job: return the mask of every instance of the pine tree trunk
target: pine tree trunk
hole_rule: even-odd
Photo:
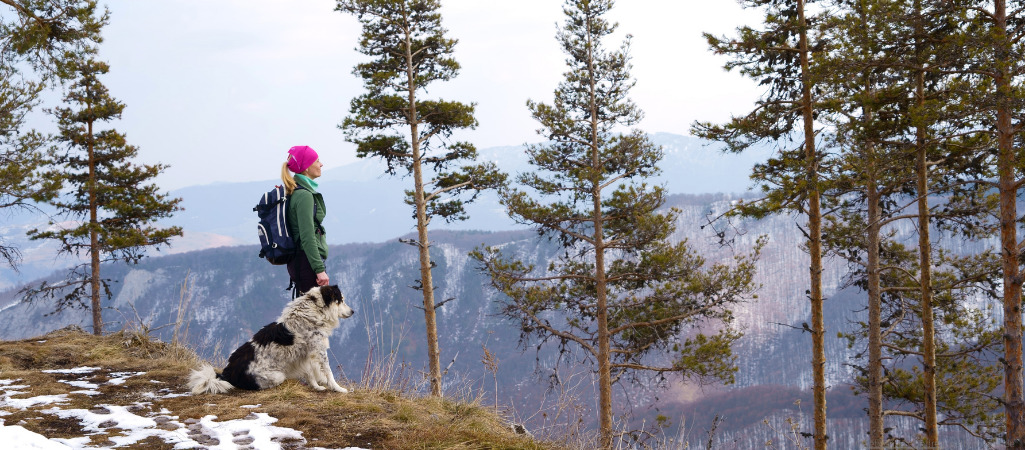
[[[996,128],[998,140],[998,183],[1000,215],[1000,250],[1003,272],[1003,293],[1005,369],[1004,379],[1005,387],[1005,407],[1007,430],[1006,441],[1008,448],[1025,448],[1025,402],[1022,397],[1025,390],[1022,362],[1022,275],[1018,260],[1016,224],[1017,215],[1016,202],[1018,187],[1014,175],[1015,164],[1014,131],[1010,101],[1012,93],[1012,79],[1008,67],[1018,62],[1011,60],[1010,44],[1007,32],[1007,16],[1005,0],[995,0],[994,16],[997,30],[996,57],[997,121]]]
[[[1005,405],[1007,428],[1007,440],[1009,448],[1025,448],[1025,403],[1023,399],[1023,386],[1025,382],[1023,378],[1022,345],[1022,275],[1018,261],[1016,226],[1016,181],[1013,177],[1014,157],[1014,150],[1011,145],[1011,136],[1000,133],[999,154],[999,191],[1001,242],[1001,250],[1004,290],[1003,294],[1005,366]],[[998,114],[998,122],[1010,123],[1009,113]]]
[[[825,331],[823,310],[822,275],[822,242],[820,194],[818,188],[818,164],[814,138],[814,125],[809,68],[809,58],[810,52],[807,37],[807,23],[805,17],[805,0],[798,0],[797,5],[800,34],[799,48],[802,80],[802,109],[805,140],[806,178],[808,193],[808,226],[810,263],[809,270],[810,281],[809,295],[812,318],[812,350],[814,413],[814,441],[816,450],[827,449],[826,416],[825,357],[824,339]]]
[[[90,254],[91,266],[90,281],[91,307],[93,322],[93,335],[102,335],[103,329],[102,313],[100,299],[100,260],[98,212],[96,192],[96,166],[93,138],[93,123],[89,121],[87,128],[89,138],[88,149],[89,178],[88,185],[90,221]]]
[[[595,278],[596,288],[598,343],[599,383],[600,435],[600,448],[609,450],[613,449],[613,429],[610,336],[608,325],[608,309],[606,281],[604,263],[604,248],[602,224],[601,195],[599,188],[595,188],[594,196],[595,220],[595,265],[596,271]]]
[[[878,163],[873,142],[869,141],[866,145],[866,177],[867,227],[866,234],[868,309],[868,388],[869,448],[876,449],[882,448],[884,440],[882,383],[883,373],[882,363],[881,286],[880,238],[881,232],[881,196],[878,185]],[[870,109],[864,108],[865,121],[871,123],[873,114]]]
[[[917,150],[916,161],[918,205],[918,219],[921,302],[922,339],[924,395],[924,408],[926,448],[939,448],[936,399],[936,382],[935,378],[936,368],[934,320],[932,301],[933,293],[931,280],[932,272],[930,226],[931,221],[928,198],[929,193],[928,186],[929,171],[927,159],[927,144],[924,126],[917,126],[916,131],[916,144]],[[920,108],[924,106],[924,95],[925,73],[919,66],[916,75],[916,103]],[[920,24],[916,27],[921,35]],[[920,47],[921,43],[916,43],[916,48]]]
[[[613,433],[610,336],[608,325],[608,305],[606,279],[604,260],[605,254],[602,206],[601,179],[600,173],[604,173],[599,153],[598,132],[597,98],[595,81],[596,77],[595,73],[590,15],[588,14],[587,32],[588,40],[587,50],[588,57],[590,120],[590,137],[591,164],[594,175],[592,181],[595,261],[596,315],[598,338],[598,352],[596,356],[599,366],[599,430],[600,448],[608,450],[613,449]]]
[[[429,375],[432,396],[441,396],[441,384],[440,351],[437,332],[436,316],[431,261],[429,250],[430,246],[427,230],[426,207],[422,182],[422,173],[418,145],[414,143],[414,176],[416,184],[415,200],[417,213],[417,223],[420,270],[422,289],[429,362]],[[416,134],[416,126],[414,125],[411,130]]]
[[[410,34],[408,12],[403,11],[406,24],[405,51],[407,74],[410,134],[415,189],[414,198],[416,213],[421,283],[427,340],[429,364],[429,377],[432,396],[441,396],[440,350],[438,341],[431,261],[429,249],[430,245],[427,230],[428,223],[423,180],[419,133],[418,128],[419,120],[416,105],[416,85],[413,67],[413,52]]]

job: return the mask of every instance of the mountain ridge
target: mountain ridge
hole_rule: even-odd
[[[385,163],[376,159],[361,159],[351,163],[326,170],[318,181],[327,201],[328,215],[324,222],[329,243],[383,242],[416,231],[411,208],[404,203],[404,192],[412,181],[400,176],[389,176],[384,173]],[[281,168],[269,163],[266,180],[239,182],[214,182],[171,190],[169,196],[182,198],[182,210],[172,218],[161,222],[161,226],[182,226],[185,236],[173,239],[171,247],[153,255],[259,242],[255,234],[256,217],[252,210],[261,195],[281,181],[273,175]],[[768,147],[741,155],[724,154],[721,145],[696,138],[668,133],[650,134],[655,143],[663,146],[667,155],[662,163],[663,173],[651,182],[666,184],[667,192],[692,194],[742,192],[747,189],[749,169],[771,151]],[[0,237],[6,244],[22,249],[24,257],[19,271],[0,271],[0,290],[48,275],[73,263],[73,258],[54,258],[57,248],[53,243],[28,240],[24,233],[30,229],[49,226],[47,215],[54,212],[43,207],[43,212],[38,214],[23,212],[10,215],[0,226]],[[509,219],[493,193],[484,193],[474,204],[468,205],[470,220],[448,224],[438,220],[432,225],[432,230],[483,230],[496,231],[525,228]],[[480,150],[481,159],[494,162],[504,171],[514,173],[530,170],[521,146],[490,147]]]
[[[764,393],[763,386],[780,386],[783,392],[806,392],[811,380],[810,344],[798,325],[809,320],[809,306],[805,296],[808,258],[802,249],[803,238],[792,216],[774,216],[760,220],[740,219],[732,224],[738,233],[727,247],[709,230],[702,228],[709,216],[730,206],[738,197],[723,194],[685,195],[669,195],[666,206],[680,209],[674,241],[686,240],[711,263],[727,260],[734,254],[748,252],[760,235],[769,236],[756,277],[759,296],[735,308],[736,326],[746,333],[735,349],[739,364],[734,387],[696,390],[684,380],[673,380],[669,392],[643,387],[617,389],[617,400],[634,406],[621,411],[650,424],[659,413],[688,419],[693,426],[706,426],[692,414],[735,402],[731,392]],[[517,326],[498,315],[499,297],[465,254],[478,244],[501,245],[536,262],[546,262],[560,250],[529,229],[494,232],[463,230],[434,230],[436,299],[455,298],[438,311],[443,366],[448,365],[447,390],[466,382],[479,383],[487,394],[508,400],[508,405],[524,416],[552,406],[548,397],[553,379],[583,387],[582,399],[593,398],[589,374],[576,364],[578,355],[562,355],[550,348],[536,348],[534,342],[521,340]],[[278,315],[287,298],[285,271],[257,257],[257,245],[216,248],[146,259],[134,266],[105,266],[104,275],[115,280],[112,300],[103,303],[110,330],[141,323],[165,340],[182,302],[188,304],[189,345],[205,357],[221,358]],[[371,361],[393,358],[415,372],[425,365],[420,293],[410,288],[419,276],[414,248],[395,240],[332,245],[327,264],[332,281],[340,285],[357,314],[333,335],[331,361],[341,369],[337,371],[352,380]],[[11,339],[17,331],[29,336],[74,323],[86,327],[91,319],[85,310],[47,317],[47,305],[17,304],[0,314],[0,338]],[[852,322],[863,319],[864,294],[853,289],[840,290],[847,267],[831,260],[825,269],[827,331],[845,330]],[[740,424],[759,413],[778,427],[791,417],[808,417],[798,409],[765,409],[741,415],[720,425],[726,440],[743,436],[744,448],[762,448],[766,431],[762,422]],[[846,365],[853,352],[833,333],[827,340],[827,381],[844,399],[853,373]],[[836,436],[857,447],[864,420],[836,417]],[[491,374],[479,363],[485,351],[499,357],[498,372]],[[0,306],[14,301],[14,291],[0,292]],[[789,404],[778,397],[764,408]],[[594,416],[580,417],[586,424]]]

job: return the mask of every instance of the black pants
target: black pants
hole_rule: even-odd
[[[313,270],[308,260],[306,255],[302,250],[298,250],[294,257],[287,265],[287,269],[293,289],[292,297],[296,298],[302,295],[310,289],[317,286],[316,274]]]

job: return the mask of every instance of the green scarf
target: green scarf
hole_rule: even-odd
[[[295,178],[303,181],[311,187],[315,192],[318,188],[318,183],[316,182],[312,179],[304,175],[300,174],[295,174],[294,176]]]

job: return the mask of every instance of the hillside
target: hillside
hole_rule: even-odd
[[[768,435],[778,440],[780,435],[762,423],[767,419],[781,430],[787,418],[798,418],[801,432],[810,429],[809,407],[794,406],[797,400],[808,402],[811,377],[808,335],[799,328],[810,316],[806,297],[807,259],[795,218],[776,216],[759,221],[745,220],[733,223],[734,241],[724,248],[704,225],[710,211],[721,210],[737,197],[722,195],[673,195],[667,205],[681,209],[677,239],[685,239],[712,263],[747,250],[759,235],[769,236],[757,273],[758,296],[737,307],[737,327],[745,333],[736,349],[739,367],[734,385],[725,388],[702,386],[683,380],[670,380],[667,391],[647,386],[622,386],[614,393],[619,412],[634,430],[665,415],[697,445],[706,429],[717,428],[716,442],[739,448],[763,448]],[[492,403],[511,408],[513,416],[535,430],[557,423],[579,424],[585,429],[593,425],[594,383],[575,355],[560,355],[553,346],[537,347],[536,342],[520,342],[517,326],[497,314],[500,299],[466,254],[479,244],[500,245],[535,262],[547,262],[558,248],[530,231],[487,232],[446,230],[433,233],[436,289],[438,299],[454,299],[439,310],[438,325],[446,394],[460,392],[472,385]],[[257,258],[255,245],[210,249],[145,259],[137,265],[106,265],[103,275],[112,279],[113,298],[104,304],[107,329],[145,327],[166,341],[173,341],[172,323],[183,322],[183,340],[206,359],[226,358],[229,352],[278,315],[287,298],[285,270]],[[379,243],[333,245],[327,263],[332,281],[339,284],[357,314],[343,323],[332,339],[330,358],[340,374],[350,379],[366,378],[367,362],[391,360],[408,374],[426,367],[420,292],[410,288],[418,277],[415,251],[408,245],[394,241]],[[826,267],[827,380],[832,389],[830,428],[835,440],[857,446],[864,436],[864,399],[850,396],[852,350],[835,334],[864,319],[865,294],[855,289],[841,289],[848,267],[833,260]],[[50,316],[50,305],[17,303],[15,290],[0,293],[0,339],[23,339],[71,324],[88,327],[90,315],[81,309]],[[946,242],[951,251],[974,251],[988,242]],[[964,448],[978,448],[981,443],[960,435],[947,440]],[[497,370],[491,372],[483,361],[485,354],[495,355]],[[903,430],[917,429],[911,420],[893,424]],[[713,427],[713,418],[722,413],[723,421]]]
[[[341,380],[354,391],[346,394],[316,392],[293,380],[269,391],[236,391],[223,395],[190,395],[184,385],[188,370],[198,362],[196,355],[187,349],[148,338],[145,334],[121,332],[97,338],[76,328],[67,328],[26,340],[0,342],[0,436],[19,427],[46,437],[55,449],[62,444],[77,448],[137,448],[141,449],[202,448],[232,443],[241,448],[325,449],[330,448],[486,448],[531,449],[559,448],[554,444],[543,443],[513,432],[505,419],[473,399],[421,398],[363,381]]]
[[[383,242],[414,231],[410,207],[404,203],[404,191],[410,188],[411,179],[384,175],[386,165],[378,159],[365,159],[324,171],[318,182],[327,202],[328,215],[325,220],[328,243],[334,245],[367,242]],[[183,226],[184,236],[174,240],[172,247],[154,255],[174,254],[216,247],[256,243],[256,216],[252,209],[261,195],[280,181],[277,177],[277,166],[270,165],[265,173],[257,175],[265,180],[233,183],[218,182],[181,188],[170,192],[172,196],[182,198],[182,210],[162,224]],[[665,185],[668,192],[691,194],[744,192],[749,186],[749,168],[772,150],[767,148],[741,155],[723,154],[722,145],[691,137],[665,133],[651,134],[652,140],[664,148],[663,172],[649,182]],[[53,213],[44,207],[42,212],[14,211],[0,222],[0,240],[21,249],[23,258],[19,271],[0,271],[0,290],[47,275],[56,269],[70,264],[70,260],[54,258],[56,246],[49,242],[28,240],[25,233],[32,228],[46,227],[49,220],[45,213]],[[432,224],[432,229],[500,231],[523,228],[509,218],[493,193],[487,192],[468,208],[470,220],[450,223],[439,220]],[[522,145],[481,149],[481,159],[495,163],[504,171],[513,174],[530,170]]]
[[[778,216],[759,221],[741,221],[733,224],[738,234],[730,247],[721,247],[709,230],[701,228],[709,212],[727,206],[734,197],[722,195],[673,195],[667,205],[681,209],[677,239],[685,239],[712,262],[749,249],[758,235],[770,236],[757,271],[758,296],[737,309],[737,327],[745,333],[736,350],[739,366],[735,384],[725,390],[671,379],[668,391],[638,386],[616,390],[616,401],[634,426],[651,423],[663,414],[695,436],[711,428],[714,415],[728,411],[735,394],[761,396],[767,386],[781,392],[777,399],[755,404],[742,414],[730,413],[718,427],[722,443],[738,435],[737,448],[763,448],[762,434],[773,433],[761,423],[762,419],[782,420],[789,415],[804,419],[802,432],[808,428],[807,409],[791,406],[806,395],[811,383],[808,337],[799,328],[810,314],[805,296],[807,257],[801,246],[802,238],[792,218]],[[457,392],[467,385],[478,386],[491,403],[509,407],[533,430],[558,421],[592,426],[594,386],[589,373],[565,371],[579,366],[573,355],[560,355],[551,345],[537,349],[534,342],[520,342],[517,326],[497,315],[499,298],[466,254],[478,244],[500,245],[535,262],[548,261],[558,249],[530,231],[497,232],[441,231],[433,233],[437,299],[454,299],[439,310],[438,321],[442,363],[450,370],[444,380],[446,393]],[[104,276],[114,279],[112,300],[104,303],[108,330],[142,325],[167,342],[173,340],[171,322],[184,321],[184,340],[204,358],[220,359],[277,316],[286,301],[286,271],[257,258],[253,245],[212,249],[147,259],[134,266],[114,265],[104,268]],[[344,321],[332,339],[330,358],[341,375],[354,380],[365,376],[367,361],[393,360],[412,373],[426,366],[419,292],[409,288],[418,277],[414,250],[407,245],[393,241],[374,244],[332,245],[328,265],[332,281],[339,284],[357,315]],[[88,327],[89,313],[76,310],[50,316],[48,304],[16,304],[13,290],[0,294],[0,305],[11,305],[0,316],[0,339],[23,339],[71,324]],[[855,444],[863,438],[863,399],[849,399],[851,369],[847,364],[853,353],[840,338],[827,339],[827,379],[843,404],[853,404],[851,416],[834,416],[834,433]],[[832,337],[863,315],[864,294],[853,289],[839,290],[847,267],[832,261],[825,272],[827,329]],[[496,372],[489,372],[481,360],[486,352],[498,357]],[[559,408],[570,402],[576,409]]]

